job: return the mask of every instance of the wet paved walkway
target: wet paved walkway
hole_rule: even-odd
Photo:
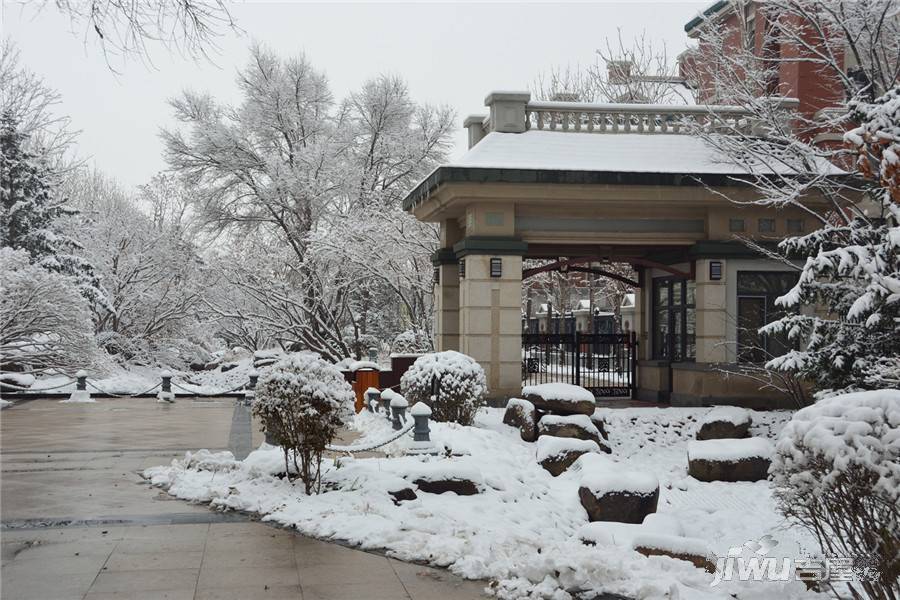
[[[165,464],[193,449],[230,450],[240,458],[263,440],[246,409],[230,399],[212,400],[179,399],[174,405],[160,404],[151,399],[101,400],[93,404],[61,404],[52,400],[31,400],[0,411],[0,507],[2,558],[0,597],[25,600],[176,599],[242,599],[462,600],[482,597],[483,583],[464,581],[445,571],[414,565],[316,540],[250,520],[236,513],[221,513],[174,499],[149,485],[137,474],[146,467]]]

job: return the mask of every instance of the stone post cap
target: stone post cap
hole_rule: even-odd
[[[490,106],[496,102],[511,102],[526,103],[530,101],[531,97],[530,92],[526,91],[493,91],[486,96],[485,101],[485,106]]]
[[[431,416],[432,412],[429,406],[423,402],[416,402],[410,410],[411,416]]]
[[[163,370],[160,374],[160,376],[164,378],[168,378],[172,377],[172,372],[168,370]]]
[[[84,378],[88,376],[88,372],[84,370],[80,370],[75,373],[75,377],[78,378]]]
[[[473,114],[466,117],[463,123],[463,127],[467,128],[473,125],[483,125],[484,121],[487,117],[487,115],[481,115]]]

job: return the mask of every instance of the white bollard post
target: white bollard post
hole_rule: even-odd
[[[165,370],[160,375],[162,379],[161,388],[157,395],[157,402],[174,403],[175,399],[175,396],[171,389],[172,372]]]

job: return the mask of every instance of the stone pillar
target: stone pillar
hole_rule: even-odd
[[[526,131],[526,105],[530,100],[530,92],[493,92],[485,98],[485,104],[490,110],[490,130],[494,132],[511,133],[521,133]]]
[[[695,265],[695,274],[696,288],[695,292],[696,318],[696,363],[726,363],[728,355],[726,344],[727,310],[726,280],[727,276],[726,261],[721,259],[697,259]],[[717,280],[710,280],[710,265],[713,261],[721,264],[721,278]]]
[[[450,219],[442,222],[440,226],[440,234],[441,248],[433,254],[432,261],[436,270],[436,279],[434,289],[434,343],[436,351],[459,350],[459,276],[458,261],[452,247],[462,236],[460,229],[455,219]]]
[[[465,261],[465,276],[460,281],[460,351],[472,357],[484,368],[489,390],[489,399],[505,401],[521,392],[521,303],[522,257],[518,255],[464,252],[460,259]],[[501,277],[491,277],[491,259],[500,261]]]
[[[469,115],[464,121],[463,126],[467,129],[468,135],[468,148],[470,149],[482,139],[483,139],[486,134],[483,124],[485,119],[488,118],[484,115]]]
[[[638,360],[647,360],[650,356],[650,347],[651,339],[649,329],[650,320],[646,318],[648,311],[645,300],[652,297],[652,291],[647,291],[651,283],[647,275],[646,269],[640,268],[637,270],[639,286],[634,289],[635,298],[634,305],[634,315],[632,321],[632,330],[636,333],[638,344],[636,356]]]

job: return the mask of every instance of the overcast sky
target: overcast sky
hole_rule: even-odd
[[[364,4],[257,1],[231,5],[232,15],[245,34],[228,34],[219,41],[221,50],[212,63],[181,58],[156,48],[153,54],[154,69],[132,60],[117,74],[111,72],[94,41],[57,12],[51,1],[42,9],[2,0],[2,34],[18,43],[24,63],[64,95],[61,111],[70,115],[80,131],[80,152],[98,167],[128,185],[139,185],[165,167],[157,134],[160,127],[173,122],[166,100],[186,88],[210,90],[221,100],[236,100],[235,72],[246,60],[250,39],[258,39],[283,55],[305,52],[314,65],[326,72],[337,99],[357,88],[366,78],[382,73],[400,73],[408,82],[414,100],[449,104],[457,110],[460,129],[456,137],[455,155],[466,151],[461,121],[468,114],[484,112],[483,97],[493,89],[527,89],[537,74],[557,65],[593,63],[595,50],[620,27],[626,40],[645,31],[649,39],[664,42],[672,58],[687,45],[682,26],[709,2],[602,2],[571,4],[380,3]]]

